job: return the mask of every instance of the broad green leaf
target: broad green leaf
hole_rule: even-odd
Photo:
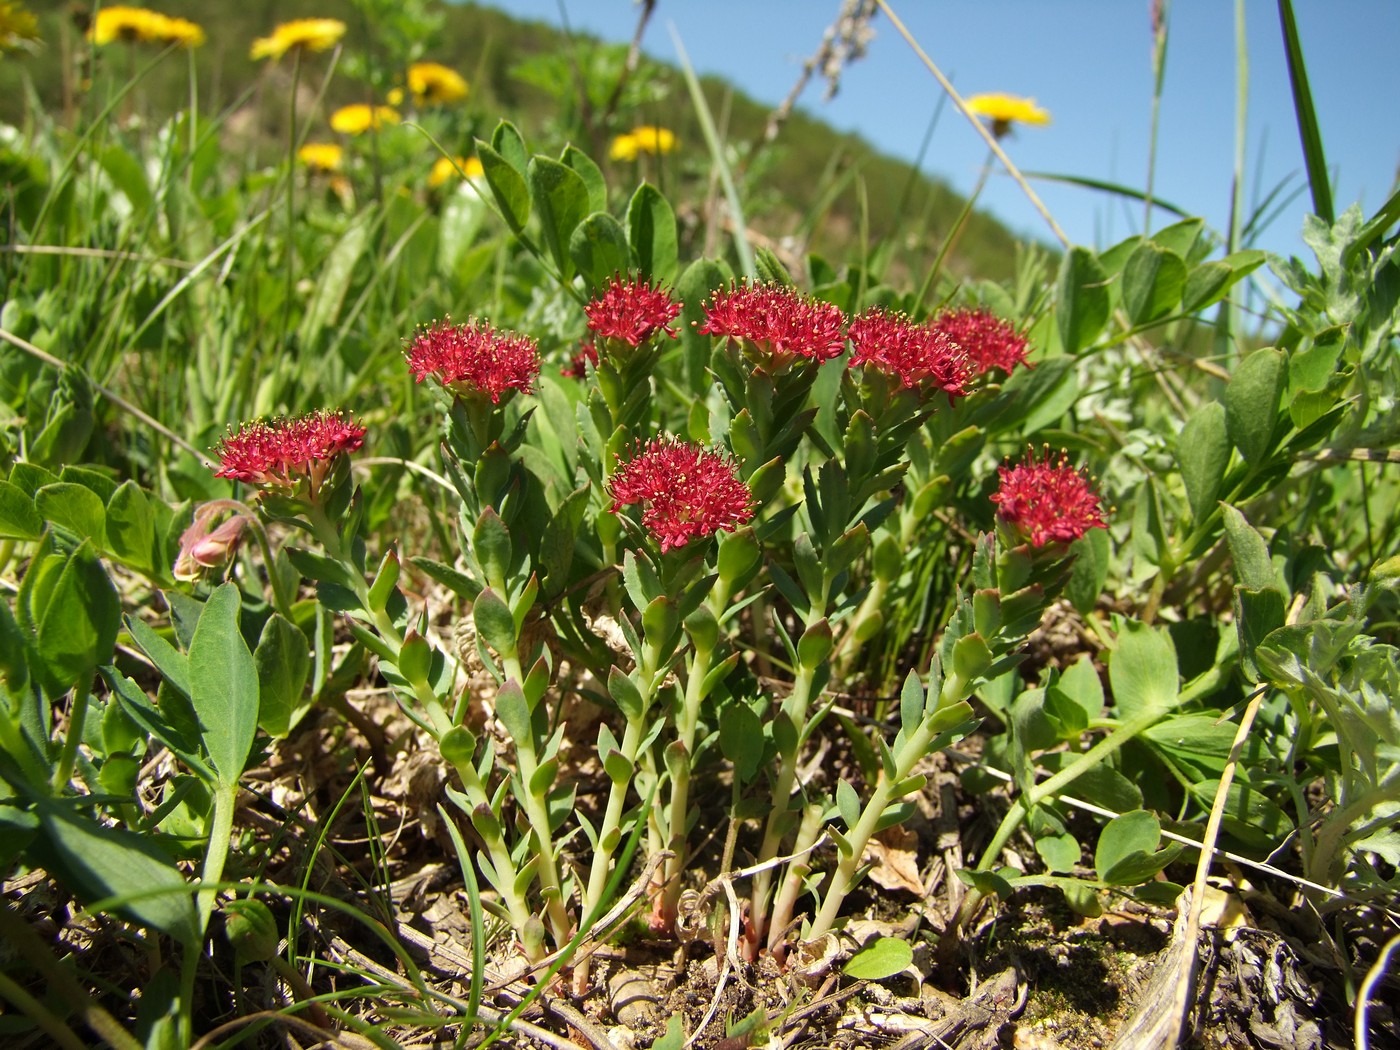
[[[1160,838],[1160,823],[1154,815],[1144,810],[1137,810],[1119,816],[1110,821],[1101,832],[1095,853],[1095,867],[1100,879],[1106,882],[1113,882],[1107,876],[1118,865],[1141,854],[1151,855],[1157,848]]]
[[[223,787],[234,784],[242,774],[253,743],[259,714],[259,684],[257,666],[239,629],[240,594],[236,585],[227,582],[214,590],[203,608],[189,650],[190,701],[200,724],[202,742]]]
[[[1229,787],[1221,828],[1228,835],[1251,849],[1267,851],[1275,848],[1288,836],[1294,832],[1293,822],[1284,811],[1257,788],[1236,778]],[[1212,807],[1219,789],[1219,779],[1212,779],[1191,784],[1189,789],[1199,805],[1208,810]]]
[[[1120,719],[1150,710],[1166,711],[1177,703],[1179,693],[1177,657],[1170,633],[1132,620],[1124,622],[1109,662],[1109,676],[1115,705]]]
[[[613,664],[608,673],[608,691],[624,717],[630,722],[641,719],[645,712],[646,700],[636,681],[629,675],[621,671],[617,666]]]
[[[490,147],[523,176],[527,170],[529,157],[528,150],[522,136],[514,124],[507,120],[501,120],[493,130]]]
[[[1227,385],[1224,396],[1227,430],[1232,441],[1248,464],[1258,465],[1270,451],[1286,377],[1286,356],[1282,350],[1266,347],[1255,351],[1243,360]]]
[[[599,211],[589,215],[574,229],[569,242],[570,257],[595,292],[601,290],[615,274],[626,275],[631,269],[630,252],[625,231],[617,220],[604,212]]]
[[[1151,236],[1150,242],[1161,248],[1172,252],[1183,259],[1190,259],[1197,246],[1205,223],[1199,218],[1188,218],[1163,228]]]
[[[190,694],[190,677],[188,657],[142,620],[133,616],[127,616],[125,622],[133,639],[168,683],[185,696]]]
[[[43,518],[83,539],[89,539],[100,549],[106,548],[105,523],[105,508],[100,497],[85,486],[69,482],[60,482],[42,487],[35,495],[35,507]]]
[[[54,875],[87,904],[114,897],[124,897],[160,888],[170,892],[120,904],[113,909],[129,920],[184,942],[192,939],[198,930],[193,900],[183,877],[162,851],[147,836],[121,828],[108,827],[75,812],[56,800],[38,799],[34,807],[42,831],[30,847],[46,871]]]
[[[1210,261],[1194,267],[1188,274],[1182,296],[1183,313],[1193,314],[1223,299],[1237,278],[1232,268],[1222,261]]]
[[[843,968],[843,972],[851,978],[865,980],[882,980],[902,973],[913,961],[913,949],[907,941],[892,937],[881,937],[853,955]]]
[[[509,573],[512,557],[512,542],[508,528],[493,508],[488,506],[481,513],[473,531],[472,542],[473,551],[489,583],[500,586],[504,585]]]
[[[532,740],[531,725],[531,714],[528,702],[518,682],[510,678],[498,691],[496,701],[497,716],[513,741],[528,741]]]
[[[1045,864],[1049,872],[1069,872],[1080,862],[1081,846],[1072,834],[1065,834],[1046,836],[1035,840],[1035,849]]]
[[[98,665],[110,663],[121,621],[121,603],[115,588],[94,552],[90,541],[85,540],[68,558],[55,582],[37,622],[35,647],[48,673],[61,692],[73,687],[87,688]]]
[[[1191,510],[1193,523],[1198,527],[1213,510],[1230,457],[1231,445],[1227,432],[1225,407],[1219,401],[1209,401],[1197,408],[1183,428],[1177,441],[1176,456]]]
[[[588,190],[589,210],[596,213],[605,212],[607,207],[607,191],[605,181],[600,168],[588,155],[570,144],[566,146],[560,158],[562,163],[579,175]]]
[[[670,283],[675,279],[678,265],[678,249],[676,220],[671,204],[653,185],[643,182],[630,200],[627,215],[627,226],[632,256],[642,276],[657,282]]]
[[[1186,282],[1187,272],[1186,264],[1179,255],[1161,247],[1151,241],[1145,241],[1134,250],[1125,265],[1122,277],[1122,296],[1124,309],[1134,325],[1141,325],[1165,317],[1174,311],[1180,302]]]
[[[543,156],[534,156],[530,161],[526,172],[531,203],[540,218],[545,245],[565,279],[572,275],[574,266],[569,250],[572,234],[589,210],[589,193],[583,179],[569,167]]]
[[[275,739],[285,738],[311,708],[311,701],[306,695],[306,684],[311,665],[310,649],[305,634],[279,613],[274,613],[264,625],[254,656],[259,685],[258,726]]]
[[[853,786],[847,781],[843,779],[837,781],[835,795],[838,811],[847,831],[853,829],[859,821],[861,812],[860,800]]]
[[[489,145],[479,140],[477,146],[478,156],[482,163],[484,177],[507,225],[513,233],[519,234],[523,231],[530,217],[530,194],[523,171],[516,168],[504,157]]]
[[[128,479],[117,488],[107,506],[105,523],[107,547],[117,559],[136,568],[162,575],[167,567],[155,565],[153,559],[156,547],[155,519],[149,499],[135,481]]]
[[[1073,355],[1092,345],[1107,323],[1110,312],[1110,294],[1107,286],[1108,276],[1091,250],[1074,246],[1063,256],[1058,279],[1058,303],[1056,317],[1060,338],[1066,353]]]
[[[0,539],[15,539],[25,541],[37,539],[42,532],[44,523],[32,497],[17,486],[0,479]]]
[[[150,210],[153,200],[150,184],[147,179],[146,168],[140,159],[120,146],[114,144],[96,152],[102,168],[118,191],[126,198],[135,212],[145,213]]]

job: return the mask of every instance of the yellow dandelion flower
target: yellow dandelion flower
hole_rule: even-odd
[[[149,9],[125,6],[111,6],[98,11],[88,31],[87,38],[96,46],[100,47],[116,41],[131,43],[177,44],[187,47],[199,46],[205,39],[203,30],[194,23],[182,18],[173,18]]]
[[[315,51],[325,51],[334,46],[346,32],[347,26],[341,20],[326,18],[295,19],[278,25],[270,36],[256,39],[253,43],[250,52],[250,59],[257,60],[268,58],[277,59],[292,50]]]
[[[428,187],[437,188],[452,180],[464,177],[470,179],[483,175],[484,171],[481,161],[476,157],[466,158],[458,157],[454,159],[443,156],[435,161],[428,178]]]
[[[608,156],[613,160],[624,161],[634,161],[638,155],[639,149],[636,139],[630,134],[624,134],[613,137]]]
[[[310,142],[302,146],[298,152],[298,158],[311,172],[327,173],[339,170],[342,166],[343,150],[340,145],[332,143]]]
[[[405,96],[404,90],[399,87],[394,87],[389,90],[386,95],[386,100],[389,105],[393,107],[400,107],[403,103]]]
[[[443,65],[432,62],[419,62],[410,66],[407,73],[407,87],[418,105],[442,105],[466,99],[469,91],[468,83],[459,73]]]
[[[400,114],[393,108],[385,105],[373,106],[365,104],[352,104],[336,110],[328,119],[333,131],[349,135],[359,135],[371,129],[378,129],[386,125],[399,123],[401,119]]]
[[[1050,113],[1037,105],[1034,99],[1000,93],[978,94],[967,99],[968,108],[973,114],[991,120],[993,134],[999,138],[1007,134],[1015,123],[1042,126],[1051,123]]]
[[[34,15],[22,5],[5,0],[0,0],[0,52],[23,50],[39,40],[37,21]]]
[[[662,127],[643,125],[633,129],[631,136],[638,151],[655,155],[668,154],[677,149],[678,141],[672,130]]]

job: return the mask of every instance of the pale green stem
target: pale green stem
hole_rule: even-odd
[[[74,687],[74,698],[69,715],[68,730],[52,775],[51,786],[55,793],[59,793],[68,783],[71,777],[89,703],[89,693],[86,687]]]
[[[771,953],[778,948],[787,932],[798,900],[803,890],[805,879],[811,868],[808,853],[822,835],[824,806],[816,803],[806,805],[792,851],[796,858],[788,863],[781,887],[775,898],[769,923],[768,948]]]
[[[983,854],[975,870],[981,872],[989,871],[997,862],[1003,848],[1034,806],[1062,792],[1076,779],[1099,765],[1127,743],[1167,714],[1167,709],[1150,708],[1126,720],[1059,772],[1032,786],[1030,790],[1015,799]],[[966,897],[957,917],[957,923],[961,924],[969,919],[982,899],[982,894],[973,889]]]
[[[665,863],[665,886],[662,901],[662,916],[669,925],[674,920],[682,888],[680,878],[687,861],[687,830],[691,765],[694,759],[693,750],[698,723],[700,706],[704,698],[702,690],[704,680],[711,668],[714,646],[694,649],[678,726],[677,741],[685,751],[685,765],[676,771],[673,778],[668,820],[668,848],[674,855]]]
[[[765,831],[756,863],[763,864],[779,856],[784,820],[789,810],[789,801],[795,783],[798,763],[803,741],[802,733],[810,704],[815,672],[799,666],[791,693],[783,705],[796,727],[797,746],[779,755],[779,768],[773,791],[773,805],[765,825]],[[754,875],[751,899],[751,921],[756,943],[763,938],[767,924],[768,900],[773,878],[772,868],[767,868]]]

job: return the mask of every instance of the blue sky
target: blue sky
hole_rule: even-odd
[[[1146,178],[1152,85],[1149,0],[892,0],[892,8],[963,95],[999,91],[1033,97],[1054,116],[1050,127],[1020,129],[1002,144],[1021,169],[1083,176],[1143,187]],[[1400,61],[1400,0],[1295,0],[1299,29],[1339,210],[1357,200],[1369,216],[1391,193],[1400,159]],[[1236,60],[1235,5],[1228,0],[1171,0],[1169,49],[1160,119],[1156,194],[1224,231],[1227,224],[1234,150]],[[839,0],[660,0],[643,44],[648,53],[667,62],[678,58],[669,29],[673,25],[696,69],[730,78],[759,101],[775,104],[787,94],[840,6]],[[1299,193],[1255,245],[1286,254],[1305,253],[1297,232],[1310,206],[1275,2],[1245,0],[1249,77],[1245,210],[1283,181]],[[801,107],[840,128],[858,132],[883,151],[913,161],[939,100],[939,87],[886,17],[879,15],[868,57],[847,69],[837,99],[824,104],[820,80],[808,86]],[[1035,186],[1056,219],[1075,242],[1103,247],[1141,230],[1143,208],[1085,189],[1041,182]],[[615,41],[630,40],[638,17],[634,0],[492,0],[494,5],[519,16],[559,25],[561,4],[572,28]],[[922,167],[966,194],[976,182],[987,148],[955,110],[945,104]],[[1050,241],[1050,232],[1011,179],[993,174],[980,204],[1022,235]],[[1157,212],[1154,228],[1171,220]]]

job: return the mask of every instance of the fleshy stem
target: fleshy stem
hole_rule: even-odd
[[[667,847],[673,855],[666,864],[664,872],[665,886],[662,899],[662,918],[668,927],[674,923],[682,890],[681,877],[688,859],[687,834],[691,769],[701,706],[708,693],[710,673],[716,665],[714,659],[718,643],[717,632],[692,632],[692,653],[687,674],[686,689],[678,715],[676,740],[669,746],[676,749],[677,759],[672,765],[672,784],[667,825],[668,833]],[[708,598],[709,609],[716,621],[726,610],[730,598],[729,581],[720,575]]]

